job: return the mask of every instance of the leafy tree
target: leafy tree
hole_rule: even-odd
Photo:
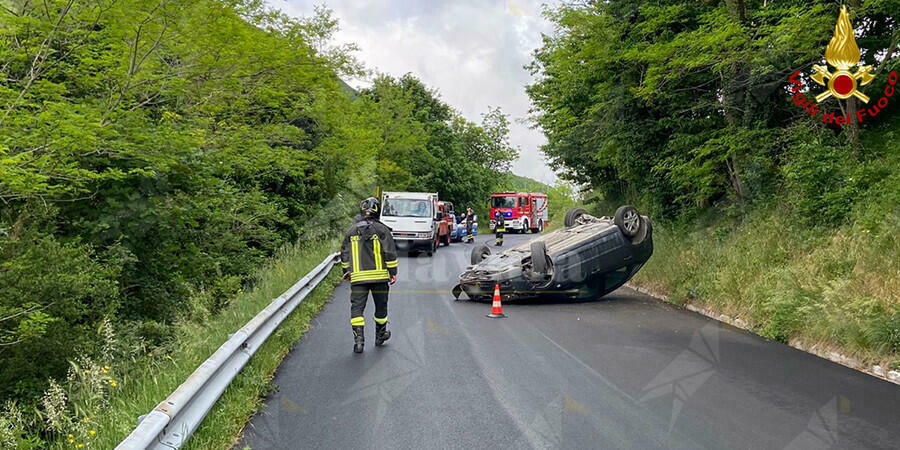
[[[561,170],[567,179],[590,186],[606,198],[641,202],[664,214],[672,215],[726,201],[742,205],[778,188],[779,166],[792,156],[794,122],[810,122],[809,116],[791,102],[787,79],[793,72],[811,73],[811,65],[822,62],[825,48],[833,32],[839,4],[822,1],[802,3],[735,0],[700,2],[670,0],[659,2],[612,1],[565,4],[548,10],[545,15],[558,26],[555,33],[544,38],[543,46],[535,51],[530,68],[538,80],[527,89],[535,107],[534,123],[546,132],[549,143],[543,148],[553,166]],[[896,68],[898,37],[895,0],[849,2],[865,64]],[[858,126],[843,128],[818,123],[825,145],[847,146],[851,154],[859,147]],[[832,100],[822,104],[823,112],[852,112],[856,103]],[[806,97],[815,96],[807,82],[801,91]],[[869,90],[883,89],[884,79]]]
[[[362,66],[353,58],[354,44],[333,45],[337,22],[330,10],[318,7],[313,17],[294,19],[256,0],[133,0],[49,0],[42,2],[0,1],[0,281],[0,397],[20,396],[27,404],[40,394],[49,377],[63,377],[72,358],[95,351],[98,323],[111,318],[122,329],[148,330],[147,343],[160,344],[156,330],[175,321],[219,312],[239,290],[253,282],[252,274],[284,244],[341,231],[359,197],[373,193],[375,187],[440,191],[442,196],[467,200],[486,195],[490,179],[516,155],[507,140],[507,121],[499,110],[489,111],[484,127],[469,123],[415,77],[381,78],[359,96],[338,77],[362,74]]]

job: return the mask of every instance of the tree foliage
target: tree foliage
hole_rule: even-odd
[[[819,149],[838,148],[852,160],[874,156],[859,150],[858,126],[841,127],[814,121],[790,100],[788,77],[796,71],[811,75],[811,65],[824,63],[824,50],[833,33],[841,2],[725,1],[680,1],[637,2],[623,1],[568,3],[545,11],[557,28],[534,54],[530,69],[538,80],[527,89],[535,107],[534,122],[546,132],[549,142],[544,148],[553,166],[563,171],[566,178],[589,186],[608,199],[637,201],[668,217],[723,202],[743,206],[779,189],[784,171],[797,158],[817,161]],[[865,64],[872,64],[883,74],[863,90],[875,93],[884,91],[889,71],[898,67],[898,2],[894,0],[850,1],[852,18]],[[829,112],[845,113],[856,103],[831,99],[820,105]],[[816,195],[814,185],[797,185],[801,178],[789,176],[789,185]],[[808,98],[821,90],[807,78],[801,92]],[[852,193],[845,192],[832,200],[852,202]],[[897,111],[895,99],[878,121]],[[798,194],[793,200],[803,203],[807,196]],[[801,204],[801,209],[814,210],[809,204]],[[842,170],[837,179],[850,176]],[[870,123],[862,123],[863,133]]]
[[[111,317],[120,329],[134,328],[145,345],[160,344],[160,333],[139,334],[176,320],[217,312],[253,280],[251,274],[286,243],[331,234],[344,227],[353,206],[379,184],[386,188],[439,191],[443,197],[466,202],[487,194],[494,173],[516,156],[507,139],[507,118],[498,110],[489,111],[482,126],[468,122],[413,76],[380,78],[359,96],[338,78],[362,73],[351,44],[333,45],[337,22],[330,11],[321,7],[313,17],[291,18],[257,0],[49,0],[41,2],[12,0],[0,2],[0,291],[0,397],[36,398],[50,377],[64,377],[69,361],[94,349],[98,321]]]

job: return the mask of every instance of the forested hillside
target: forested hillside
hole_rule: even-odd
[[[785,341],[800,339],[851,353],[870,362],[900,366],[900,240],[899,97],[893,95],[900,63],[898,14],[900,5],[896,0],[816,1],[723,1],[623,1],[570,3],[545,12],[557,27],[536,52],[530,68],[538,80],[527,89],[536,109],[533,119],[549,137],[543,150],[564,178],[584,184],[588,201],[607,214],[617,203],[632,203],[655,218],[656,255],[635,280],[670,296],[676,303],[692,302],[741,319],[763,335]],[[812,81],[813,64],[825,65],[825,50],[835,32],[841,2],[848,6],[863,65],[873,65],[874,81],[859,88],[871,101],[827,99],[817,102],[821,109],[814,118],[801,106],[827,89]],[[852,117],[851,124],[824,123],[824,114]],[[790,77],[799,70],[796,94]],[[865,108],[862,124],[856,117]]]
[[[50,379],[65,380],[72,361],[158,357],[177,344],[172,323],[202,322],[226,309],[239,292],[253,287],[258,269],[283,246],[330,238],[347,224],[359,199],[375,194],[375,188],[437,191],[453,201],[468,202],[487,197],[497,176],[517,155],[507,139],[509,121],[499,109],[486,110],[482,124],[469,122],[413,76],[377,78],[371,88],[353,93],[339,77],[359,75],[364,68],[352,57],[353,46],[331,44],[338,22],[323,8],[314,18],[294,19],[253,0],[157,1],[50,0],[0,2],[0,286],[0,398],[17,400],[17,409],[41,417],[39,401]],[[45,437],[62,431],[38,421],[33,426]]]

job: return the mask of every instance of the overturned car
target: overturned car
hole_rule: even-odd
[[[471,265],[459,276],[459,283],[452,291],[457,300],[463,291],[473,300],[491,299],[495,285],[499,284],[503,299],[550,298],[576,299],[591,298],[602,296],[622,286],[649,260],[653,250],[651,220],[646,216],[641,216],[634,207],[626,205],[618,208],[613,217],[593,217],[580,208],[568,210],[565,217],[565,227],[494,255],[486,245],[480,245],[472,249]]]

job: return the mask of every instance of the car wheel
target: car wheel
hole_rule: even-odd
[[[564,222],[565,227],[571,227],[575,225],[578,218],[587,213],[584,209],[580,208],[572,208],[567,211],[565,215]]]
[[[645,228],[642,218],[636,209],[630,205],[623,205],[616,210],[614,217],[614,222],[624,235],[629,238],[633,238],[641,233],[643,227]]]
[[[490,248],[484,244],[480,244],[472,249],[470,260],[472,265],[478,264],[491,254]]]
[[[542,239],[531,243],[530,247],[531,249],[532,265],[534,273],[545,274],[549,271],[549,261],[546,252],[546,244]]]
[[[643,243],[646,239],[648,235],[652,234],[652,224],[648,217],[642,217],[642,225],[641,229],[637,235],[631,240],[633,245],[639,245]]]

